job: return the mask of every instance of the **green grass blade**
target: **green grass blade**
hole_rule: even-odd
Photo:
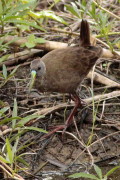
[[[82,173],[76,173],[72,175],[71,175],[67,177],[74,178],[81,178],[79,177],[88,178],[94,180],[100,180],[94,175],[85,173],[81,172]]]
[[[23,164],[28,167],[29,165],[24,159],[18,156],[16,158],[17,161]]]
[[[7,69],[5,65],[3,63],[3,75],[6,80],[7,78]]]
[[[45,130],[40,128],[34,127],[26,127],[23,129],[27,130],[31,130],[40,132],[47,133],[49,133]]]
[[[20,117],[12,117],[10,118],[4,118],[4,119],[0,121],[0,125],[4,125],[5,123],[14,121],[15,120],[16,122],[16,119],[22,120],[21,119]]]
[[[39,26],[34,22],[29,22],[25,20],[21,20],[15,19],[17,20],[8,20],[7,22],[9,23],[22,24],[24,25],[33,27],[41,30],[42,31],[46,32],[47,31],[43,28]]]
[[[22,127],[23,126],[31,120],[39,117],[42,118],[45,116],[34,115],[30,115],[28,116],[27,116],[23,118],[22,117],[22,121],[21,119],[17,124],[17,126],[21,126]]]
[[[0,155],[0,160],[4,162],[5,163],[11,163],[8,161]]]
[[[17,102],[15,98],[14,100],[14,105],[12,115],[12,117],[17,117],[17,113],[18,109],[17,106]],[[12,120],[12,128],[14,129],[16,124],[16,120],[15,118],[13,122]]]
[[[11,54],[9,54],[2,56],[0,59],[0,63],[1,63],[7,60],[10,55]]]
[[[0,118],[7,110],[11,107],[5,107],[1,109],[0,110]],[[0,122],[1,124],[1,120]]]
[[[95,171],[100,179],[102,179],[102,172],[100,168],[94,164],[94,167]]]
[[[108,176],[110,175],[116,170],[120,168],[120,166],[117,166],[113,168],[107,172],[105,176],[109,177]]]
[[[7,158],[10,164],[14,163],[13,162],[13,157],[14,157],[10,143],[8,138],[7,137],[6,142],[7,154]]]

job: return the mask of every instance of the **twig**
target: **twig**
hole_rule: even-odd
[[[71,104],[63,103],[60,104],[52,107],[41,109],[43,110],[39,110],[32,114],[35,115],[43,115],[45,116],[54,112],[60,109],[64,109],[66,107],[72,107],[74,106],[74,102],[71,102]],[[88,104],[89,104],[93,101],[93,97],[95,102],[100,101],[98,102],[109,99],[116,97],[119,97],[120,95],[120,91],[113,91],[113,92],[105,94],[100,95],[96,95],[96,96],[85,99],[83,100]],[[0,134],[1,136],[6,134],[12,131],[14,129],[10,128],[2,132],[0,132]],[[29,123],[29,125],[33,124],[37,121],[39,120],[37,119],[35,120],[31,122],[33,123]],[[15,131],[16,131],[20,128],[16,128]]]
[[[97,38],[102,37],[104,37],[104,35],[98,34],[100,35],[95,35],[90,37],[91,44],[94,45],[97,43],[94,41],[97,41],[103,45],[108,48],[110,48],[109,45],[108,45],[104,42],[101,40]],[[57,32],[64,33],[75,36],[79,36],[80,34],[75,32],[69,31],[63,30],[65,29],[53,28],[48,28],[51,30]],[[120,32],[113,32],[111,33],[106,34],[109,36],[112,35],[120,35]],[[120,55],[116,50],[115,53],[118,53],[116,54]],[[108,51],[109,53],[109,50]]]
[[[99,4],[93,0],[91,1],[97,6],[99,6],[97,7],[103,10],[115,18],[119,19],[120,21],[120,17],[116,15],[110,11],[106,9],[101,6],[99,5],[101,4]]]
[[[105,101],[103,101],[102,111],[100,117],[99,121],[100,119],[100,122],[102,118],[104,113],[105,107]]]
[[[88,148],[92,147],[92,146],[100,141],[100,142],[107,138],[120,133],[120,131],[116,131],[118,132],[115,132],[103,137],[103,138],[97,140],[92,143],[88,146],[86,147]],[[79,157],[83,154],[84,151],[85,153],[86,148],[81,152],[80,153],[72,163],[73,165]]]
[[[41,109],[43,110],[39,110],[36,112],[32,114],[34,115],[43,115],[45,116],[54,112],[60,109],[64,109],[66,107],[72,107],[74,106],[74,102],[70,103],[72,104],[62,103],[60,104],[52,107]],[[120,91],[113,91],[113,92],[105,94],[100,95],[96,95],[96,96],[85,99],[83,100],[88,104],[90,104],[93,100],[93,98],[95,102],[100,101],[98,102],[105,100],[120,96]],[[38,121],[39,120],[34,120],[34,122]]]
[[[7,164],[0,160],[0,165],[1,163],[0,167],[3,171],[7,173],[7,176],[8,174],[10,178],[18,180],[24,180],[22,177],[15,173],[13,171]]]
[[[3,63],[7,66],[10,66],[20,62],[24,61],[29,58],[34,56],[35,55],[40,54],[38,53],[42,52],[42,50],[36,49],[30,49],[32,50],[27,50],[13,54],[10,54],[7,60],[8,61],[6,61]],[[0,63],[0,68],[2,65],[2,63]]]
[[[115,35],[120,35],[120,32],[111,32],[107,34],[108,36]],[[98,38],[103,37],[105,36],[103,34],[99,34],[94,37]]]
[[[45,43],[41,44],[36,44],[35,48],[41,49],[45,49],[43,50],[49,51],[60,48],[64,48],[68,47],[68,44],[66,43],[57,42],[53,41],[46,41]],[[111,51],[104,48],[103,47],[103,52],[102,57],[105,57],[110,58],[114,56],[115,55],[111,53]],[[24,43],[27,42],[27,38],[23,37],[25,38],[19,38],[21,39],[14,41],[16,42],[10,43],[16,46],[19,46]],[[4,40],[4,43],[11,41],[16,37],[11,36],[7,36]],[[115,51],[118,55],[119,56],[120,56],[120,52],[119,51]],[[106,54],[107,52],[107,56]]]
[[[102,74],[95,72],[93,74],[93,79],[98,82],[105,85],[113,87],[114,86],[119,87],[120,89],[120,84],[112,80],[107,77],[102,75]],[[91,80],[92,76],[92,71],[90,71],[87,76],[87,78],[90,78]]]
[[[91,167],[94,163],[94,160],[92,155],[88,147],[89,146],[85,146],[87,145],[85,144],[81,141],[73,134],[69,132],[65,131],[65,133],[71,136],[75,139],[84,147],[85,147],[85,151],[86,149],[90,157],[91,161]],[[61,133],[63,132],[61,131],[57,131]]]

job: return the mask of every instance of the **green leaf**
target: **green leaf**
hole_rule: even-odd
[[[17,106],[17,102],[15,98],[14,100],[14,105],[12,115],[12,117],[17,117],[17,113],[18,109]],[[12,120],[12,128],[14,129],[16,124],[16,120],[15,118],[13,122]]]
[[[56,4],[62,0],[54,0],[55,5]]]
[[[8,80],[13,77],[15,73],[19,66],[20,68],[20,65],[19,65],[17,66],[16,66],[8,76],[7,79]]]
[[[102,179],[102,172],[100,168],[94,164],[94,168],[99,178]]]
[[[46,17],[57,21],[63,24],[67,25],[68,23],[65,21],[60,17],[54,14],[54,12],[49,10],[44,10],[35,14],[38,16],[36,17],[41,18],[46,18]]]
[[[11,122],[15,120],[16,122],[16,119],[20,119],[21,121],[21,118],[19,117],[12,117],[10,118],[4,118],[4,119],[0,121],[0,125],[2,125],[8,122]]]
[[[80,18],[80,13],[77,13],[79,12],[75,10],[73,6],[67,5],[65,5],[66,9],[74,15],[79,18]]]
[[[0,160],[4,162],[5,163],[9,163],[9,161],[8,161],[0,155]]]
[[[33,42],[26,42],[25,44],[27,48],[31,48],[35,47],[36,44]]]
[[[36,0],[21,0],[21,2],[26,3],[30,3],[28,2],[35,3],[36,3]]]
[[[14,100],[14,107],[13,108],[12,117],[16,117],[17,115],[17,102],[15,98]]]
[[[22,25],[18,24],[20,25],[17,24],[17,28],[18,26],[20,30],[21,29],[24,33],[24,31],[30,31],[30,27],[26,25]]]
[[[77,13],[79,18],[80,18],[80,14],[79,10],[77,6],[74,2],[71,2],[71,4],[75,12],[76,10]]]
[[[11,107],[7,106],[9,107],[5,107],[1,109],[0,110],[0,117]],[[0,122],[1,124],[1,120]]]
[[[7,159],[8,159],[10,164],[14,163],[13,162],[13,156],[14,158],[12,151],[10,143],[8,138],[7,137],[6,141],[7,155]]]
[[[32,127],[24,127],[23,129],[27,130],[25,129],[29,130],[32,130],[45,133],[49,133],[45,130],[40,128],[34,127],[30,126]]]
[[[41,38],[36,38],[35,42],[36,40],[36,42],[42,44],[40,43],[45,43],[47,41],[45,39]]]
[[[7,18],[17,14],[19,15],[19,12],[26,10],[24,9],[29,9],[29,6],[32,4],[30,3],[25,4],[19,3],[18,2],[16,6],[12,6],[8,12],[7,11],[5,18],[4,16],[4,20],[5,22]]]
[[[35,41],[35,37],[34,34],[32,34],[28,36],[27,40],[30,42],[31,42]]]
[[[0,63],[7,60],[10,55],[11,54],[9,54],[2,56],[0,59]]]
[[[16,19],[18,20],[10,20],[6,22],[11,23],[9,22],[17,24],[23,24],[24,25],[33,27],[41,30],[42,31],[46,32],[46,30],[41,27],[35,24],[37,23],[33,22],[29,22],[25,20],[20,20]]]
[[[5,21],[10,21],[16,19],[20,19],[22,17],[20,16],[10,16],[6,18]]]
[[[4,78],[3,74],[0,73],[0,77]]]
[[[3,63],[3,75],[6,80],[7,78],[7,69],[5,65]]]
[[[93,3],[91,3],[91,10],[88,11],[89,16],[95,19],[96,19],[96,5]]]
[[[15,37],[10,41],[9,41],[6,43],[4,43],[4,42],[8,35],[8,32],[6,35],[3,35],[5,36],[0,39],[0,51],[3,51],[7,49],[8,48],[8,44],[9,45],[19,39],[21,39],[19,37]],[[7,55],[6,54],[6,56],[7,56]],[[9,55],[8,54],[8,56],[9,56]]]
[[[16,154],[17,152],[17,148],[19,141],[19,136],[17,136],[15,140],[14,146],[13,146],[12,150],[13,154]]]
[[[0,1],[0,17],[2,15],[3,11],[2,1]]]
[[[74,178],[81,178],[79,177],[88,178],[94,180],[100,180],[94,175],[85,173],[81,172],[82,173],[76,173],[72,175],[71,175],[67,177]]]
[[[28,116],[27,116],[23,118],[22,117],[22,121],[21,119],[17,124],[17,126],[21,126],[19,127],[23,126],[31,120],[39,117],[40,118],[44,118],[44,116],[34,115],[30,115]]]
[[[22,151],[24,149],[25,149],[34,143],[34,141],[31,142],[27,144],[23,145],[22,145],[18,148],[17,152]],[[22,154],[18,155],[21,156],[21,155]]]
[[[117,166],[113,168],[107,172],[105,176],[109,177],[108,176],[110,175],[116,170],[120,168],[120,166]]]
[[[22,163],[23,164],[28,167],[29,165],[24,159],[18,156],[16,158],[17,161]]]
[[[12,77],[20,66],[21,65],[19,65],[15,67],[12,71],[8,77],[8,78]]]
[[[35,37],[32,33],[29,37],[28,35],[27,42],[25,43],[26,47],[31,48],[32,48],[36,45],[35,42]]]

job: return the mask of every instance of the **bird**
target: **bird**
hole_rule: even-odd
[[[50,93],[55,92],[62,93],[66,93],[70,94],[75,103],[75,105],[69,116],[66,121],[65,124],[55,128],[51,133],[51,134],[59,130],[63,129],[64,132],[71,124],[73,120],[73,118],[76,113],[78,108],[82,105],[81,100],[78,94],[77,93],[77,89],[92,68],[95,64],[98,59],[102,56],[102,47],[98,46],[95,46],[91,45],[90,38],[90,27],[88,22],[86,19],[82,19],[80,29],[80,38],[79,45],[71,46],[65,47],[67,48],[56,49],[49,52],[41,58],[37,58],[32,61],[30,65],[31,73],[32,75],[33,73],[35,78],[34,83],[34,88],[40,91],[41,92],[48,92]]]

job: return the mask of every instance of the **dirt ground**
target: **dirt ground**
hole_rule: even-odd
[[[79,108],[77,114],[75,115],[73,124],[62,134],[61,130],[48,137],[44,138],[44,134],[36,131],[27,131],[20,136],[19,147],[23,146],[27,147],[18,152],[20,153],[28,153],[23,157],[29,166],[19,173],[24,178],[34,180],[46,180],[46,178],[57,180],[69,180],[68,175],[77,172],[89,171],[93,163],[103,168],[103,173],[115,166],[120,165],[120,96],[116,96],[114,97],[107,97],[103,100],[97,100],[95,103],[91,101],[91,103],[84,103],[83,107]],[[53,94],[42,93],[32,89],[32,93],[28,91],[30,79],[30,63],[35,57],[33,57],[19,63],[14,64],[14,66],[7,66],[8,70],[13,69],[17,64],[21,64],[15,75],[15,77],[8,81],[0,90],[0,104],[1,108],[7,104],[11,110],[7,117],[10,117],[13,109],[14,98],[17,98],[18,110],[18,116],[23,117],[36,113],[40,113],[39,117],[26,124],[26,126],[33,126],[41,128],[49,132],[57,126],[64,124],[73,107],[73,101],[71,101],[68,94],[51,93]],[[92,83],[90,79],[86,78],[82,83],[78,93],[83,101],[93,96],[90,89],[92,89],[94,96],[107,94],[116,91],[120,91],[119,87],[106,86],[104,83],[100,83],[96,81],[93,81],[93,90],[92,87]],[[116,57],[107,59],[101,58],[96,65],[95,71],[112,80],[120,84],[120,59]],[[72,40],[71,36],[58,34],[54,35],[53,31],[51,37],[48,33],[45,39],[64,42],[68,43]],[[111,175],[111,179],[116,180],[120,180],[120,172],[113,177]],[[41,51],[36,57],[41,57],[47,52]],[[7,129],[11,128],[11,123],[6,123]],[[0,127],[0,131],[4,132],[3,127]],[[25,167],[20,162],[19,167]],[[110,39],[114,39],[113,35]],[[9,134],[5,133],[6,137]],[[20,49],[21,52],[24,49]],[[52,23],[50,24],[52,28]],[[44,115],[44,117],[40,116]]]
[[[102,167],[103,166],[114,165],[119,163],[120,155],[120,108],[119,97],[95,103],[96,110],[95,123],[94,129],[92,129],[93,125],[93,103],[89,104],[87,107],[86,103],[82,108],[78,109],[78,112],[74,118],[74,123],[66,131],[63,136],[61,131],[47,138],[43,139],[43,133],[39,133],[35,131],[31,131],[27,132],[21,136],[20,145],[32,143],[23,151],[31,153],[25,156],[25,161],[29,164],[29,168],[28,172],[32,174],[33,177],[26,175],[26,177],[33,179],[38,177],[42,179],[41,177],[53,175],[55,176],[60,173],[64,174],[63,179],[68,179],[65,177],[65,173],[71,174],[73,172],[78,172],[83,171],[90,168],[90,163],[95,163]],[[46,114],[45,118],[38,118],[36,122],[34,120],[27,124],[27,126],[34,126],[50,131],[54,127],[64,123],[64,119],[66,119],[70,113],[72,106],[70,106],[69,96],[56,93],[50,94],[41,93],[34,90],[30,93],[28,93],[28,88],[30,77],[30,71],[29,66],[20,67],[17,71],[15,78],[20,80],[13,82],[8,82],[1,90],[1,101],[8,103],[12,110],[13,104],[13,100],[16,96],[18,104],[18,113],[21,118],[27,115],[41,110],[46,109],[46,113],[49,107],[53,107],[53,110]],[[90,92],[88,92],[87,87],[91,86],[90,81],[86,79],[81,85],[80,94],[82,99],[87,98],[91,96]],[[94,95],[106,93],[116,90],[116,88],[109,88],[107,89],[95,82],[94,87]],[[114,69],[119,72],[118,63],[113,63],[110,68],[110,72],[115,72]],[[68,102],[69,107],[65,107],[54,109],[57,105],[63,104],[63,102]]]

